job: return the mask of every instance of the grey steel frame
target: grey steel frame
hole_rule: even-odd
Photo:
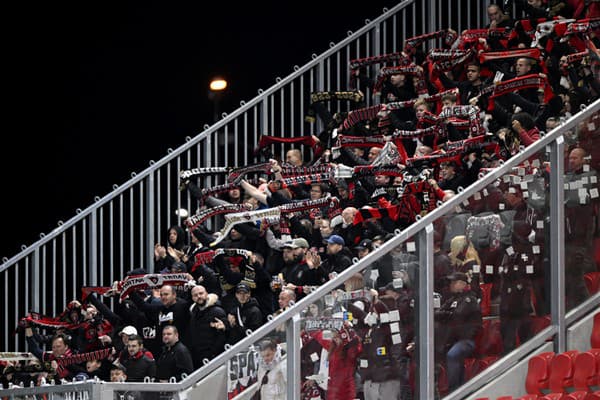
[[[200,384],[203,379],[227,362],[231,357],[253,345],[257,340],[285,322],[287,337],[288,398],[295,399],[298,395],[297,390],[300,386],[299,366],[300,354],[299,316],[301,311],[333,290],[349,278],[410,238],[418,238],[420,262],[419,279],[419,293],[417,317],[418,337],[427,339],[419,341],[418,356],[417,398],[424,399],[433,398],[434,382],[433,376],[434,366],[431,345],[434,336],[433,323],[433,223],[440,217],[453,210],[464,201],[512,170],[516,166],[545,149],[550,153],[552,166],[550,173],[551,213],[551,276],[552,321],[550,326],[450,394],[444,399],[461,399],[481,388],[543,345],[549,338],[553,338],[556,352],[566,351],[566,327],[578,318],[591,312],[600,306],[600,293],[594,296],[565,316],[563,255],[564,251],[562,208],[562,199],[564,168],[562,155],[564,146],[563,133],[576,127],[578,123],[592,115],[600,112],[600,99],[582,111],[498,168],[490,172],[477,182],[382,245],[378,251],[371,253],[325,284],[274,319],[264,325],[179,383],[173,384],[118,384],[102,383],[101,388],[103,400],[110,398],[113,390],[127,390],[164,391],[183,393],[192,386]],[[0,390],[0,396],[20,394],[22,390],[43,392],[41,387],[32,389]]]
[[[113,281],[121,279],[127,270],[142,267],[153,272],[153,245],[166,235],[167,227],[181,222],[173,211],[183,207],[194,213],[194,200],[186,193],[178,192],[179,171],[198,166],[236,166],[252,164],[252,157],[246,143],[257,143],[260,134],[291,136],[301,136],[320,132],[321,122],[308,126],[304,121],[309,92],[327,90],[347,90],[349,79],[348,64],[351,59],[400,51],[404,38],[441,28],[442,23],[459,29],[483,23],[485,7],[478,4],[476,10],[471,10],[468,0],[460,0],[458,9],[469,9],[467,19],[447,2],[404,0],[372,21],[366,20],[366,25],[354,33],[348,30],[348,37],[337,44],[331,43],[329,49],[301,67],[295,65],[294,72],[284,79],[278,78],[273,86],[266,90],[259,89],[258,96],[248,102],[242,102],[239,108],[211,126],[206,126],[204,131],[176,149],[168,149],[167,155],[158,161],[150,161],[149,167],[139,173],[132,173],[130,180],[121,185],[114,185],[112,192],[103,197],[96,197],[93,205],[76,211],[76,216],[65,222],[59,220],[57,228],[47,234],[40,234],[40,240],[29,246],[23,245],[20,253],[10,258],[2,258],[0,273],[5,283],[3,328],[0,332],[0,347],[6,350],[24,349],[24,342],[11,332],[19,318],[31,310],[50,315],[57,315],[71,299],[78,298],[81,286],[110,286]],[[207,177],[200,183],[207,187],[223,182],[223,177]],[[337,101],[338,110],[348,109],[348,103]],[[366,97],[370,106],[372,96],[367,89]]]
[[[28,288],[24,308],[16,311],[23,313],[31,308],[52,314],[61,311],[58,307],[77,295],[77,288],[82,285],[99,285],[109,283],[123,275],[126,268],[142,265],[152,259],[152,244],[175,219],[170,213],[171,209],[192,205],[188,196],[170,196],[170,188],[176,186],[178,170],[199,165],[220,165],[218,150],[221,136],[228,137],[233,126],[233,146],[238,149],[240,141],[247,143],[250,135],[256,143],[258,132],[268,133],[276,124],[274,107],[276,96],[285,94],[287,85],[297,82],[305,84],[305,74],[309,74],[309,90],[341,90],[339,74],[335,83],[328,80],[325,75],[332,70],[332,59],[336,59],[339,65],[346,65],[351,56],[346,55],[346,64],[340,62],[342,51],[355,46],[356,58],[362,53],[360,39],[366,38],[368,54],[383,54],[397,49],[398,20],[402,18],[403,37],[408,37],[405,30],[408,17],[415,21],[417,10],[413,1],[404,1],[341,42],[303,67],[295,67],[295,72],[266,91],[260,91],[257,97],[234,112],[176,150],[169,149],[169,154],[158,162],[151,161],[149,167],[139,174],[133,173],[130,181],[103,198],[96,198],[96,203],[65,223],[60,222],[58,228],[10,259],[4,259],[0,269],[5,279],[5,293],[11,293],[10,281],[17,289],[23,285]],[[551,187],[562,188],[562,133],[574,127],[578,120],[600,109],[596,102],[510,161],[507,165],[493,172],[458,196],[401,233],[395,238],[327,284],[273,321],[260,328],[253,337],[266,334],[277,325],[290,320],[315,299],[334,289],[340,283],[410,237],[419,236],[421,258],[431,267],[432,225],[433,221],[520,162],[546,146],[550,146],[553,168],[551,175]],[[448,398],[457,398],[478,388],[511,366],[514,362],[542,344],[549,336],[556,335],[556,351],[564,351],[566,326],[599,305],[598,295],[565,316],[564,297],[553,295],[564,292],[564,274],[560,267],[564,261],[562,214],[561,207],[552,207],[552,295],[562,300],[552,304],[552,326],[482,373]],[[420,304],[418,325],[422,337],[432,338],[431,300],[427,294],[432,286],[431,268],[421,270]],[[230,356],[252,344],[253,338],[248,337],[179,384],[168,384],[169,391],[183,391],[223,364]],[[423,398],[430,398],[433,373],[433,355],[425,343],[420,343],[418,354],[420,363],[418,389]],[[436,29],[434,14],[440,22],[444,4],[427,4],[421,8],[421,17],[426,24],[425,31]],[[75,277],[58,297],[49,292],[58,289],[48,283],[61,270],[64,278],[68,269]],[[16,325],[17,319],[9,320],[9,305],[14,303],[5,298],[4,349],[9,349],[9,328]],[[298,362],[298,348],[292,344],[288,358],[291,382],[298,382],[299,377],[293,373]],[[551,205],[562,204],[562,190],[552,191]],[[248,159],[235,152],[231,158],[235,165],[248,164]],[[102,384],[103,391],[123,390],[123,386]],[[388,47],[386,33],[389,24],[394,38]],[[297,337],[297,320],[296,327],[288,327],[288,334]],[[18,391],[0,391],[0,395],[15,395]],[[151,385],[155,390],[167,390],[162,384]],[[280,116],[278,123],[284,132],[284,118]],[[226,147],[223,161],[230,162]],[[19,348],[19,340],[14,338],[14,349]],[[161,188],[168,188],[167,196],[161,193]],[[304,115],[301,102],[299,116]],[[131,250],[123,252],[126,243]],[[119,231],[119,236],[110,235],[115,231]],[[131,234],[127,238],[125,225]],[[66,251],[69,243],[73,251]],[[413,25],[413,34],[419,33]],[[204,183],[212,184],[210,177]],[[46,303],[49,293],[52,300]],[[301,129],[298,135],[307,133]],[[463,26],[459,16],[458,25]]]

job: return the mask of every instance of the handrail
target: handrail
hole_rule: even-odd
[[[600,98],[591,105],[569,119],[536,142],[525,149],[520,153],[514,156],[502,166],[492,171],[466,189],[461,193],[448,201],[405,229],[383,244],[377,250],[370,253],[342,272],[336,278],[325,283],[299,301],[293,306],[259,328],[250,336],[246,337],[226,351],[215,358],[207,365],[202,367],[187,377],[181,384],[190,384],[192,380],[197,381],[210,373],[225,361],[229,359],[231,355],[242,351],[253,343],[256,337],[260,337],[268,333],[278,326],[286,322],[301,310],[337,287],[354,274],[360,271],[379,259],[393,249],[425,228],[460,204],[475,193],[481,190],[501,176],[511,171],[511,169],[536,153],[560,136],[567,130],[573,128],[584,116],[600,110]]]
[[[349,36],[333,46],[301,67],[295,66],[295,70],[285,78],[278,81],[266,90],[259,89],[259,94],[249,101],[244,103],[237,109],[196,136],[169,153],[158,161],[150,161],[150,166],[138,173],[132,173],[132,178],[121,185],[116,186],[113,191],[107,194],[47,234],[43,235],[40,239],[10,258],[1,260],[4,262],[0,265],[0,272],[4,271],[8,266],[17,262],[38,248],[49,242],[58,236],[93,212],[117,197],[133,186],[138,183],[163,166],[194,146],[214,132],[223,127],[243,114],[264,99],[315,66],[324,59],[333,54],[369,30],[375,25],[386,19],[389,14],[397,12],[414,3],[414,0],[404,0],[390,9],[384,9],[384,13],[354,33],[348,32]]]

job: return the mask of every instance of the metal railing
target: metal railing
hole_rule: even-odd
[[[244,144],[256,143],[260,134],[301,136],[317,132],[322,127],[304,123],[309,92],[323,90],[345,90],[349,79],[347,66],[350,59],[398,51],[404,38],[450,25],[458,30],[474,25],[481,26],[485,11],[484,4],[472,10],[468,2],[459,2],[457,9],[467,9],[466,15],[443,3],[404,1],[344,40],[302,67],[297,67],[293,73],[239,108],[176,150],[169,150],[169,154],[110,193],[11,259],[3,261],[0,271],[4,278],[4,350],[18,350],[25,346],[18,336],[12,337],[11,331],[21,316],[31,309],[54,316],[72,298],[77,297],[80,286],[108,285],[131,268],[142,266],[152,271],[153,245],[168,227],[179,222],[171,212],[177,208],[193,208],[191,198],[177,191],[180,170],[198,166],[247,165],[251,163],[251,156]],[[555,168],[551,169],[552,201],[552,325],[448,398],[460,398],[485,384],[544,342],[549,336],[556,335],[556,351],[563,351],[566,324],[598,307],[600,300],[598,295],[565,316],[563,291],[564,273],[561,269],[564,246],[561,242],[563,226],[560,195],[563,179],[563,134],[600,109],[598,101],[463,192],[410,227],[288,310],[179,383],[173,384],[102,384],[102,389],[88,389],[91,398],[94,390],[100,390],[102,398],[112,398],[114,391],[135,390],[166,391],[184,393],[222,366],[235,354],[246,349],[281,324],[287,324],[289,366],[294,367],[298,362],[298,313],[317,299],[325,296],[347,279],[407,241],[417,238],[419,258],[425,268],[419,268],[418,337],[433,338],[432,294],[432,276],[433,222],[454,209],[471,196],[535,153],[548,148]],[[417,350],[419,364],[417,382],[418,398],[433,398],[433,356],[431,346],[423,339]],[[298,387],[300,373],[289,367],[290,398],[298,397],[292,390]],[[20,391],[43,393],[43,387],[0,392],[1,396],[25,394]],[[221,182],[208,176],[203,183],[210,186]],[[54,387],[53,392],[70,389]],[[348,104],[337,104],[342,110]]]
[[[551,197],[548,207],[550,262],[547,272],[550,276],[550,293],[551,325],[546,328],[453,392],[447,395],[444,399],[462,399],[491,382],[546,343],[548,339],[553,339],[555,352],[566,351],[566,327],[583,316],[588,315],[600,306],[600,292],[567,313],[565,307],[565,283],[564,252],[565,248],[563,191],[564,187],[564,135],[583,123],[591,123],[593,115],[597,119],[600,113],[600,99],[594,103],[512,158],[502,166],[493,170],[465,190],[390,239],[376,251],[357,261],[333,279],[324,284],[279,315],[276,319],[271,320],[180,382],[171,384],[152,384],[132,383],[118,384],[104,383],[88,388],[89,383],[81,384],[82,389],[99,392],[102,399],[111,399],[115,391],[170,392],[172,398],[186,398],[191,391],[200,388],[205,393],[212,388],[202,385],[205,379],[219,370],[223,374],[227,373],[221,368],[233,358],[253,347],[260,339],[270,335],[279,327],[285,326],[285,338],[282,342],[287,343],[288,399],[299,399],[300,377],[299,367],[300,351],[300,317],[306,308],[324,298],[358,272],[362,271],[388,254],[411,247],[418,256],[418,268],[415,289],[417,293],[415,316],[416,337],[425,339],[417,341],[416,360],[417,370],[415,398],[424,399],[434,398],[435,378],[434,370],[433,339],[435,335],[433,320],[434,223],[443,217],[455,212],[473,197],[485,192],[489,186],[501,181],[525,161],[543,154],[550,164],[548,193]],[[44,393],[44,388],[1,390],[0,395],[22,395],[26,393]],[[216,393],[217,398],[227,398],[225,392]],[[70,392],[73,386],[69,385],[62,390]],[[508,394],[516,388],[506,388]],[[60,390],[53,386],[52,391]]]
[[[449,26],[459,29],[481,25],[485,19],[485,6],[479,5],[472,11],[468,1],[458,1],[463,7],[454,7],[446,2],[435,2],[406,0],[401,2],[355,32],[348,32],[348,37],[339,43],[331,43],[329,49],[302,67],[294,66],[294,72],[284,79],[276,78],[276,84],[256,96],[222,119],[176,149],[169,149],[167,155],[158,161],[151,161],[149,167],[139,173],[132,173],[132,178],[102,198],[97,197],[94,203],[66,222],[60,222],[57,228],[9,259],[3,258],[0,270],[4,283],[4,308],[0,346],[6,350],[24,349],[24,341],[11,333],[19,319],[31,310],[52,316],[60,313],[69,301],[80,296],[79,289],[83,286],[108,286],[121,279],[128,270],[142,266],[152,273],[154,244],[164,238],[169,227],[181,222],[173,211],[180,208],[194,210],[196,202],[187,193],[178,191],[180,171],[198,166],[242,166],[254,163],[252,151],[261,134],[287,137],[303,136],[319,132],[323,128],[318,120],[315,124],[305,122],[311,92],[347,90],[349,79],[348,63],[352,59],[400,51],[405,38]],[[206,188],[224,182],[221,177],[206,177],[202,183]],[[336,106],[340,111],[349,110],[350,103],[339,102]],[[368,105],[372,102],[370,93],[365,93]],[[464,8],[468,13],[459,13]]]

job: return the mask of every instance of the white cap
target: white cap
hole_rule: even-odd
[[[136,328],[132,326],[126,326],[126,327],[122,329],[119,333],[119,335],[124,334],[129,335],[127,336],[133,335],[137,335],[138,333]]]

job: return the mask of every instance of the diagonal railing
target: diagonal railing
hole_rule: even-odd
[[[69,299],[78,297],[78,288],[85,285],[108,285],[131,268],[143,266],[152,271],[152,246],[171,224],[180,223],[171,210],[182,207],[192,209],[192,200],[177,191],[179,170],[201,165],[243,165],[251,163],[251,156],[243,144],[256,142],[260,133],[302,136],[319,131],[320,127],[304,123],[309,92],[321,90],[345,90],[349,79],[347,65],[350,59],[398,51],[404,38],[450,25],[459,28],[482,24],[485,6],[468,7],[469,2],[460,2],[468,12],[453,20],[454,10],[440,3],[404,1],[385,13],[304,66],[296,68],[292,74],[247,103],[206,130],[146,169],[85,210],[12,258],[4,260],[0,268],[5,284],[3,345],[6,350],[23,349],[19,336],[12,337],[11,331],[20,317],[30,308],[54,316]],[[152,385],[150,391],[172,391],[183,395],[197,387],[232,358],[278,326],[285,324],[288,341],[288,362],[291,367],[297,366],[299,349],[297,345],[299,312],[317,299],[324,297],[353,274],[362,270],[411,240],[424,267],[419,270],[419,297],[417,304],[419,337],[432,338],[431,286],[433,222],[457,207],[471,196],[535,153],[549,149],[552,155],[552,188],[562,188],[562,135],[600,109],[596,102],[498,169],[490,173],[464,192],[411,226],[371,254],[279,316],[276,321],[271,321],[180,383]],[[559,209],[560,197],[555,195],[553,222],[552,292],[553,296],[552,325],[529,342],[450,396],[457,398],[480,387],[555,334],[557,350],[564,349],[565,326],[599,305],[598,295],[567,315],[560,294],[563,290],[564,272],[560,273],[562,220]],[[417,348],[419,398],[432,398],[433,356],[429,340],[422,340]],[[119,390],[142,390],[143,384],[110,385],[102,384],[102,398],[112,398],[112,392]],[[294,368],[288,368],[290,388],[298,387],[299,375]],[[218,179],[206,178],[204,185],[219,183]],[[338,104],[341,110],[348,108],[349,104]],[[289,399],[298,395],[291,389]]]
[[[79,289],[83,286],[109,286],[113,281],[121,279],[128,270],[141,267],[153,272],[153,245],[164,238],[169,227],[181,223],[174,210],[181,208],[194,211],[196,202],[189,195],[178,190],[180,171],[198,166],[242,166],[254,163],[252,149],[262,134],[288,137],[315,134],[322,130],[321,121],[311,124],[305,121],[311,92],[347,90],[350,78],[348,66],[350,60],[400,51],[405,38],[436,29],[443,24],[461,29],[484,22],[485,7],[479,4],[472,10],[467,0],[459,2],[468,13],[457,13],[457,9],[444,3],[404,0],[355,32],[348,32],[348,37],[337,44],[331,43],[330,49],[301,67],[296,66],[291,74],[284,79],[277,78],[275,84],[248,102],[242,102],[239,108],[211,126],[206,126],[204,131],[176,149],[168,149],[168,154],[159,161],[150,161],[148,169],[132,174],[132,178],[105,196],[95,198],[95,203],[82,210],[78,208],[76,216],[59,224],[52,232],[40,235],[40,239],[11,258],[3,258],[0,271],[5,283],[3,327],[0,345],[7,350],[16,350],[24,347],[23,340],[11,333],[20,318],[31,310],[56,316],[69,301],[80,296]],[[200,184],[209,187],[223,182],[223,177],[204,178]],[[337,102],[338,111],[348,111],[350,106],[349,102]],[[368,105],[372,102],[371,93],[365,93]],[[437,22],[436,16],[444,15],[443,22]],[[275,151],[283,155],[283,147]]]

